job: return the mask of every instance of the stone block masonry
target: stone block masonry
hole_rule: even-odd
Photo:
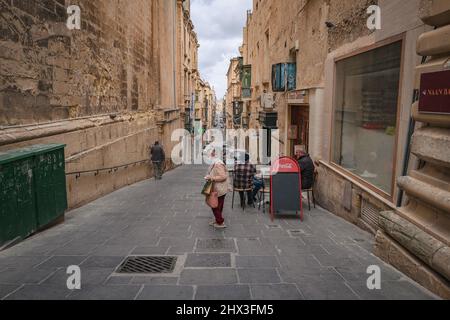
[[[154,31],[157,27],[158,3],[153,1],[117,1],[113,3],[107,0],[91,1],[84,0],[72,1],[71,4],[80,5],[82,21],[81,30],[69,30],[66,26],[67,14],[64,0],[12,0],[0,2],[0,29],[0,126],[21,125],[128,110],[150,111],[159,101],[158,65],[160,61]]]
[[[173,43],[173,27],[177,22],[173,13],[176,8],[174,1],[160,0],[116,0],[1,0],[0,5],[0,150],[4,151],[40,143],[65,143],[66,172],[88,171],[124,165],[149,159],[149,146],[157,140],[161,141],[169,155],[173,144],[170,140],[171,132],[182,125],[173,94],[173,87],[178,85],[173,75],[175,50]],[[67,178],[69,208],[77,207],[122,187],[153,176],[149,164],[126,167],[110,173],[86,174],[77,178],[70,174]],[[69,30],[66,24],[68,17],[67,8],[68,4],[80,6],[81,30]],[[173,168],[170,161],[165,168]]]

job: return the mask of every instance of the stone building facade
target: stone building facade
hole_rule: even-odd
[[[240,106],[241,98],[241,89],[239,71],[240,58],[236,57],[231,59],[227,73],[227,90],[225,100],[226,105],[225,109],[226,115],[226,129],[233,129],[240,127],[239,115],[235,120],[236,112],[240,114],[239,110]]]
[[[0,152],[39,143],[65,143],[68,199],[70,208],[76,207],[123,186],[150,177],[153,171],[149,165],[139,162],[149,158],[149,146],[156,140],[161,141],[169,155],[174,142],[170,140],[172,131],[184,126],[185,98],[183,72],[186,67],[196,71],[198,42],[194,36],[189,37],[190,50],[183,51],[184,27],[189,26],[192,35],[193,25],[188,23],[189,1],[145,0],[124,1],[90,0],[11,1],[0,2]],[[70,5],[76,5],[80,7],[81,29],[70,30],[66,25],[69,15],[66,8]],[[96,174],[96,169],[117,167],[129,163],[134,163],[128,167],[106,173]],[[82,171],[91,171],[82,175],[72,174]],[[167,169],[173,165],[168,160]]]
[[[414,87],[419,91],[420,99],[412,104],[412,117],[417,124],[416,129],[412,137],[410,153],[419,160],[419,164],[412,167],[407,176],[399,178],[398,185],[408,198],[402,207],[381,213],[380,226],[376,238],[376,253],[384,259],[412,277],[416,277],[422,285],[430,288],[443,297],[450,299],[450,291],[448,286],[450,279],[450,127],[449,88],[447,94],[444,89],[450,87],[450,30],[450,3],[446,1],[421,1],[420,18],[435,29],[422,34],[417,41],[417,55],[424,57],[422,64],[415,68]],[[426,101],[426,87],[430,84],[442,92],[431,93],[443,97],[447,102],[439,107],[440,101]],[[434,77],[446,75],[447,80],[435,82]]]
[[[416,123],[412,121],[420,84],[417,73],[448,68],[448,42],[449,2],[444,0],[410,0],[407,5],[401,0],[319,1],[297,1],[255,0],[243,31],[242,68],[251,68],[250,98],[244,99],[242,84],[240,99],[244,104],[244,113],[250,115],[250,128],[278,129],[280,133],[280,155],[292,156],[297,148],[310,153],[317,165],[318,177],[315,187],[315,195],[320,205],[347,220],[377,235],[376,253],[423,285],[444,297],[449,297],[448,266],[448,245],[450,228],[447,223],[449,210],[445,204],[449,202],[448,187],[448,138],[446,116],[442,115],[432,118],[423,114],[414,116]],[[378,6],[381,14],[381,29],[369,28],[368,21],[377,11],[367,10],[374,5]],[[439,28],[433,33],[428,33],[435,27]],[[415,184],[418,179],[426,184]]]
[[[185,128],[190,131],[192,131],[195,119],[195,92],[198,81],[201,79],[198,67],[198,53],[199,43],[190,14],[190,0],[177,0],[178,12],[178,52],[179,61],[182,63],[178,71],[178,77],[177,82],[181,84],[178,91],[178,105],[182,111],[182,117],[184,120]]]
[[[209,129],[213,128],[213,114],[216,107],[216,98],[214,90],[209,83],[201,79],[196,80],[196,85],[194,99],[195,111],[194,115],[195,127],[202,130],[204,132]]]

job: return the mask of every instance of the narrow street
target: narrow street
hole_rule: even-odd
[[[184,166],[167,173],[161,181],[149,180],[124,188],[67,214],[64,223],[37,235],[10,249],[0,253],[0,299],[144,299],[184,300],[229,299],[238,300],[325,299],[434,299],[434,296],[371,254],[373,236],[319,208],[308,211],[306,206],[304,223],[296,218],[283,217],[271,222],[269,215],[252,208],[242,212],[237,201],[235,209],[231,211],[231,193],[227,198],[225,213],[227,229],[218,231],[208,225],[212,217],[200,194],[206,169],[201,167]],[[159,256],[176,256],[177,262],[173,273],[150,276],[117,275],[115,271],[125,258],[130,255]],[[367,290],[367,268],[370,264],[381,267],[382,290]],[[72,265],[81,266],[81,290],[68,291],[66,268]]]

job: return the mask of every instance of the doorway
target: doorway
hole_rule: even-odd
[[[295,149],[300,146],[304,151],[309,152],[309,105],[290,105],[290,125],[288,129],[288,137],[290,141],[290,155],[293,156],[295,155]]]

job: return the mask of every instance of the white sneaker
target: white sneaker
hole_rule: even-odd
[[[226,227],[227,226],[223,223],[224,224],[220,225],[216,223],[215,222],[213,226],[217,229],[225,229]]]
[[[214,220],[209,223],[210,226],[214,226],[216,223],[216,221]]]

